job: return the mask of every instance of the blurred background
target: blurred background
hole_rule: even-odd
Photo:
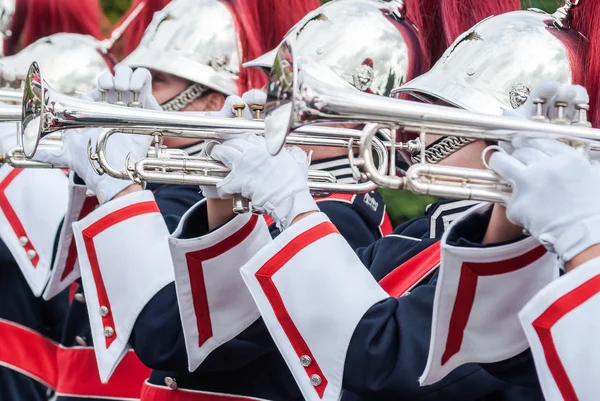
[[[423,214],[425,206],[435,201],[435,198],[416,195],[407,192],[382,190],[381,192],[385,199],[388,207],[388,212],[393,223],[396,225],[416,216]],[[101,0],[106,15],[109,19],[111,23],[115,23],[130,6],[132,0]],[[522,3],[523,8],[539,8],[551,12],[555,11],[561,1],[557,0],[523,0]],[[330,0],[323,0],[324,3]],[[486,1],[484,0],[474,0],[477,1]]]

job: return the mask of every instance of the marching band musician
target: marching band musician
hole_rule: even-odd
[[[309,200],[304,162],[296,151],[283,151],[273,158],[266,155],[264,140],[254,136],[228,140],[213,148],[211,155],[232,168],[232,172],[217,189],[222,198],[241,191],[285,227],[283,233],[273,241],[252,226],[252,219],[240,215],[204,238],[207,244],[226,251],[221,260],[221,268],[227,261],[238,267],[266,325],[307,400],[338,399],[343,388],[365,399],[482,399],[498,397],[520,400],[542,399],[537,383],[530,383],[531,387],[514,387],[493,378],[476,365],[465,365],[453,371],[438,383],[420,387],[418,380],[426,365],[437,276],[434,272],[442,259],[445,267],[466,265],[484,269],[506,269],[534,265],[544,273],[542,280],[551,281],[556,271],[556,258],[541,250],[536,239],[526,238],[502,214],[502,208],[467,201],[438,203],[430,208],[427,218],[407,223],[396,230],[394,235],[378,241],[355,256],[335,228]],[[400,90],[430,101],[437,99],[448,104],[495,114],[520,106],[527,97],[529,88],[545,79],[566,82],[583,82],[581,50],[586,40],[568,26],[570,10],[566,8],[554,16],[531,11],[520,11],[499,15],[482,22],[459,37],[430,72],[406,84]],[[429,137],[426,158],[431,162],[468,167],[485,168],[480,156],[488,144],[478,141],[465,143]],[[456,252],[439,241],[446,224],[461,215],[469,216],[456,241],[471,245],[467,250]],[[535,97],[546,98],[547,104],[584,102],[578,90],[568,89],[549,97],[543,86]],[[462,331],[459,320],[451,326],[458,332],[452,343],[460,345]],[[475,241],[470,237],[482,227],[487,227],[487,232]],[[558,117],[546,105],[541,109],[552,118]],[[492,325],[498,336],[503,336],[503,328]],[[205,315],[197,313],[199,330]],[[452,358],[456,349],[450,348],[447,358]],[[539,58],[530,59],[534,47]],[[486,75],[491,69],[496,75]]]
[[[567,274],[553,281],[558,271],[534,264],[509,271],[497,271],[479,279],[477,284],[488,291],[478,292],[464,316],[466,337],[479,340],[479,344],[467,343],[457,349],[456,356],[447,361],[447,367],[440,368],[437,362],[441,351],[448,348],[448,338],[442,335],[432,335],[426,380],[435,381],[460,364],[468,362],[485,363],[484,367],[498,377],[509,382],[535,383],[539,380],[546,400],[596,400],[600,389],[594,375],[598,368],[597,321],[593,315],[597,309],[599,244],[597,201],[599,179],[597,162],[592,162],[575,149],[553,140],[528,138],[526,133],[512,141],[512,148],[506,153],[497,152],[490,157],[489,166],[512,185],[513,191],[506,207],[506,216],[514,225],[524,227],[534,240],[556,255]],[[547,83],[532,93],[532,98],[544,96],[549,99],[546,114],[553,119],[562,111],[568,121],[576,121],[581,117],[576,113],[590,101],[593,127],[599,124],[597,73],[600,68],[597,41],[600,27],[593,17],[600,11],[598,2],[580,1],[571,24],[585,34],[589,41],[585,59],[586,81],[590,97],[582,87],[561,86],[554,82]],[[445,266],[436,293],[437,305],[434,322],[440,333],[449,330],[448,319],[462,309],[458,297],[448,295],[458,287],[452,281],[465,273],[456,266]],[[462,249],[466,244],[455,242],[453,233],[461,232],[462,224],[455,227],[446,240],[449,248]],[[530,116],[536,114],[530,101],[518,110],[521,115]],[[505,328],[501,337],[490,328],[489,322]],[[592,160],[596,157],[593,149],[589,155]],[[480,315],[484,307],[486,316]]]
[[[83,179],[87,188],[95,193],[100,207],[86,216],[79,212],[67,213],[65,225],[75,229],[97,218],[100,224],[93,224],[93,229],[98,231],[86,240],[74,235],[84,291],[78,290],[77,299],[88,308],[89,325],[82,328],[83,315],[67,322],[65,338],[82,340],[87,345],[95,344],[98,350],[97,363],[100,373],[98,379],[96,367],[92,376],[88,370],[71,378],[72,382],[79,382],[78,393],[69,395],[95,399],[100,397],[139,398],[141,371],[132,371],[133,347],[141,360],[148,366],[158,369],[186,368],[185,347],[181,346],[183,354],[176,349],[181,330],[170,258],[165,261],[160,251],[166,249],[168,232],[174,229],[180,216],[201,198],[196,187],[173,185],[147,186],[152,192],[130,182],[96,174],[90,165],[85,149],[89,141],[96,142],[100,129],[88,129],[65,137],[66,142],[61,152],[37,151],[36,159],[67,165]],[[224,104],[225,96],[244,91],[248,85],[262,85],[252,80],[261,76],[239,72],[242,62],[277,43],[259,43],[272,30],[282,33],[311,8],[311,2],[254,1],[179,0],[171,3],[155,15],[140,44],[115,70],[115,75],[105,74],[98,78],[98,88],[87,95],[87,99],[132,102],[135,94],[144,108],[185,111],[217,110],[223,106],[222,115],[233,115],[232,103]],[[110,140],[107,153],[112,164],[118,166],[130,151],[134,161],[146,156],[151,137],[126,135],[118,135]],[[123,242],[123,252],[102,248],[102,239],[133,230],[128,224],[133,220],[142,241],[142,260],[131,260],[129,256],[138,257],[134,243]],[[147,218],[165,241],[143,243],[143,237],[149,233]],[[121,214],[114,211],[131,201],[134,205]],[[159,385],[164,385],[166,373],[155,372]],[[185,140],[170,141],[169,146],[186,146]],[[148,266],[156,264],[162,268],[150,273]],[[191,154],[198,145],[194,143],[185,149]],[[162,399],[158,396],[141,396]]]
[[[2,339],[0,352],[0,400],[48,400],[48,391],[55,389],[57,384],[57,351],[69,305],[69,290],[57,291],[53,300],[39,298],[45,291],[50,280],[54,237],[66,210],[69,180],[63,171],[13,168],[5,161],[0,168],[0,235],[1,239],[0,258],[2,262],[0,285],[0,331]],[[84,27],[80,25],[75,29],[64,15],[50,14],[55,17],[51,30],[79,30],[84,33],[59,33],[36,41],[14,55],[2,58],[0,69],[3,85],[19,93],[24,75],[32,61],[37,60],[47,68],[49,81],[63,92],[70,94],[91,89],[98,74],[109,69],[105,60],[97,51],[97,40],[87,34],[96,34],[97,26]],[[15,122],[5,122],[2,129],[2,150],[3,155],[17,145],[17,127]],[[27,39],[33,41],[41,28],[28,28]],[[66,64],[55,59],[57,52],[71,60]],[[13,25],[19,23],[22,16],[17,12],[13,18]]]

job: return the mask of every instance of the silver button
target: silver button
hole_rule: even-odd
[[[114,329],[111,327],[107,326],[103,328],[104,336],[109,338],[113,336],[114,334]]]
[[[164,381],[165,381],[166,386],[170,388],[172,390],[177,390],[178,388],[178,386],[176,382],[176,379],[169,377],[165,377]]]
[[[312,364],[312,360],[309,355],[304,355],[300,357],[300,362],[303,367],[308,367]]]
[[[36,251],[31,249],[26,252],[26,253],[29,260],[33,260],[37,255]]]
[[[314,374],[310,376],[310,380],[312,385],[316,387],[317,386],[319,386],[322,382],[322,380],[320,376],[316,374]]]
[[[86,302],[84,294],[80,293],[75,293],[74,296],[74,300],[75,300],[81,303],[85,303]]]
[[[83,346],[87,346],[87,344],[85,340],[85,337],[77,336],[75,337],[75,341],[78,345]]]
[[[104,317],[108,316],[109,312],[109,311],[108,307],[104,306],[100,306],[99,311],[100,315],[103,317]]]
[[[26,246],[29,242],[28,238],[25,236],[23,236],[19,238],[19,241],[22,246]]]

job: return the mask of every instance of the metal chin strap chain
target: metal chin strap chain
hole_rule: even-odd
[[[435,164],[457,151],[468,144],[476,140],[472,138],[468,138],[452,136],[447,136],[431,144],[425,151],[425,162],[431,164]],[[411,161],[414,163],[421,163],[421,157],[419,153],[416,153],[411,156]]]
[[[208,88],[203,85],[198,83],[194,83],[189,87],[173,98],[160,106],[166,111],[178,111],[182,109],[187,105],[204,94]]]

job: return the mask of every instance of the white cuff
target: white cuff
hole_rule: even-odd
[[[126,188],[134,184],[129,180],[114,178],[115,177],[105,176],[98,184],[95,191],[99,204],[101,205],[108,201],[112,200],[114,196],[118,194]]]
[[[181,239],[187,220],[195,213],[202,212],[204,201],[201,201],[183,216],[177,229],[169,239],[175,274],[175,281],[189,364],[189,370],[194,371],[213,350],[236,336],[252,324],[260,315],[254,302],[241,277],[239,270],[250,258],[272,240],[263,218],[249,213],[239,215],[218,230],[198,238]]]
[[[323,213],[315,213],[294,224],[256,254],[242,269],[242,275],[273,338],[297,382],[306,400],[338,400],[341,395],[345,360],[349,343],[358,323],[368,309],[381,300],[388,298],[345,240]]]
[[[92,336],[102,382],[106,383],[112,373],[129,348],[128,342],[135,322],[139,314],[147,303],[154,295],[173,280],[173,270],[168,243],[169,232],[151,191],[139,191],[114,200],[103,205],[80,221],[72,224],[78,253],[82,279],[90,321]]]
[[[303,191],[295,194],[292,198],[282,202],[283,204],[275,208],[268,204],[264,206],[276,222],[278,228],[282,230],[287,229],[289,226],[297,216],[303,213],[311,211],[318,211],[319,209],[311,194],[307,191]]]
[[[57,249],[48,284],[43,293],[43,299],[48,300],[60,293],[74,281],[80,277],[80,270],[77,255],[77,251],[73,235],[72,223],[73,223],[83,218],[93,211],[98,205],[96,197],[87,195],[87,188],[83,185],[74,184],[74,172],[69,175],[68,204],[59,236],[58,248]]]
[[[507,245],[483,248],[464,248],[447,245],[447,239],[452,230],[452,225],[442,238],[442,260],[435,294],[429,355],[425,371],[420,379],[421,385],[428,385],[439,381],[456,368],[464,364],[474,362],[489,363],[508,359],[527,349],[528,345],[517,317],[519,311],[538,291],[557,277],[559,269],[557,256],[549,252],[533,237]],[[480,209],[475,207],[471,213]]]
[[[596,379],[600,376],[600,326],[598,316],[600,308],[600,258],[596,258],[578,267],[547,286],[536,295],[520,312],[519,317],[531,348],[544,396],[547,401],[570,400],[592,401],[597,400],[600,393],[600,381]]]
[[[557,254],[565,261],[570,261],[572,258],[586,249],[596,244],[600,243],[600,216],[595,216],[585,220],[577,222],[559,238],[554,242],[554,248]]]
[[[68,180],[65,174],[59,170],[21,169],[15,169],[5,164],[0,169],[0,237],[10,251],[21,270],[34,295],[38,296],[42,294],[50,276],[54,241],[57,234],[58,228],[66,210],[68,199]]]

